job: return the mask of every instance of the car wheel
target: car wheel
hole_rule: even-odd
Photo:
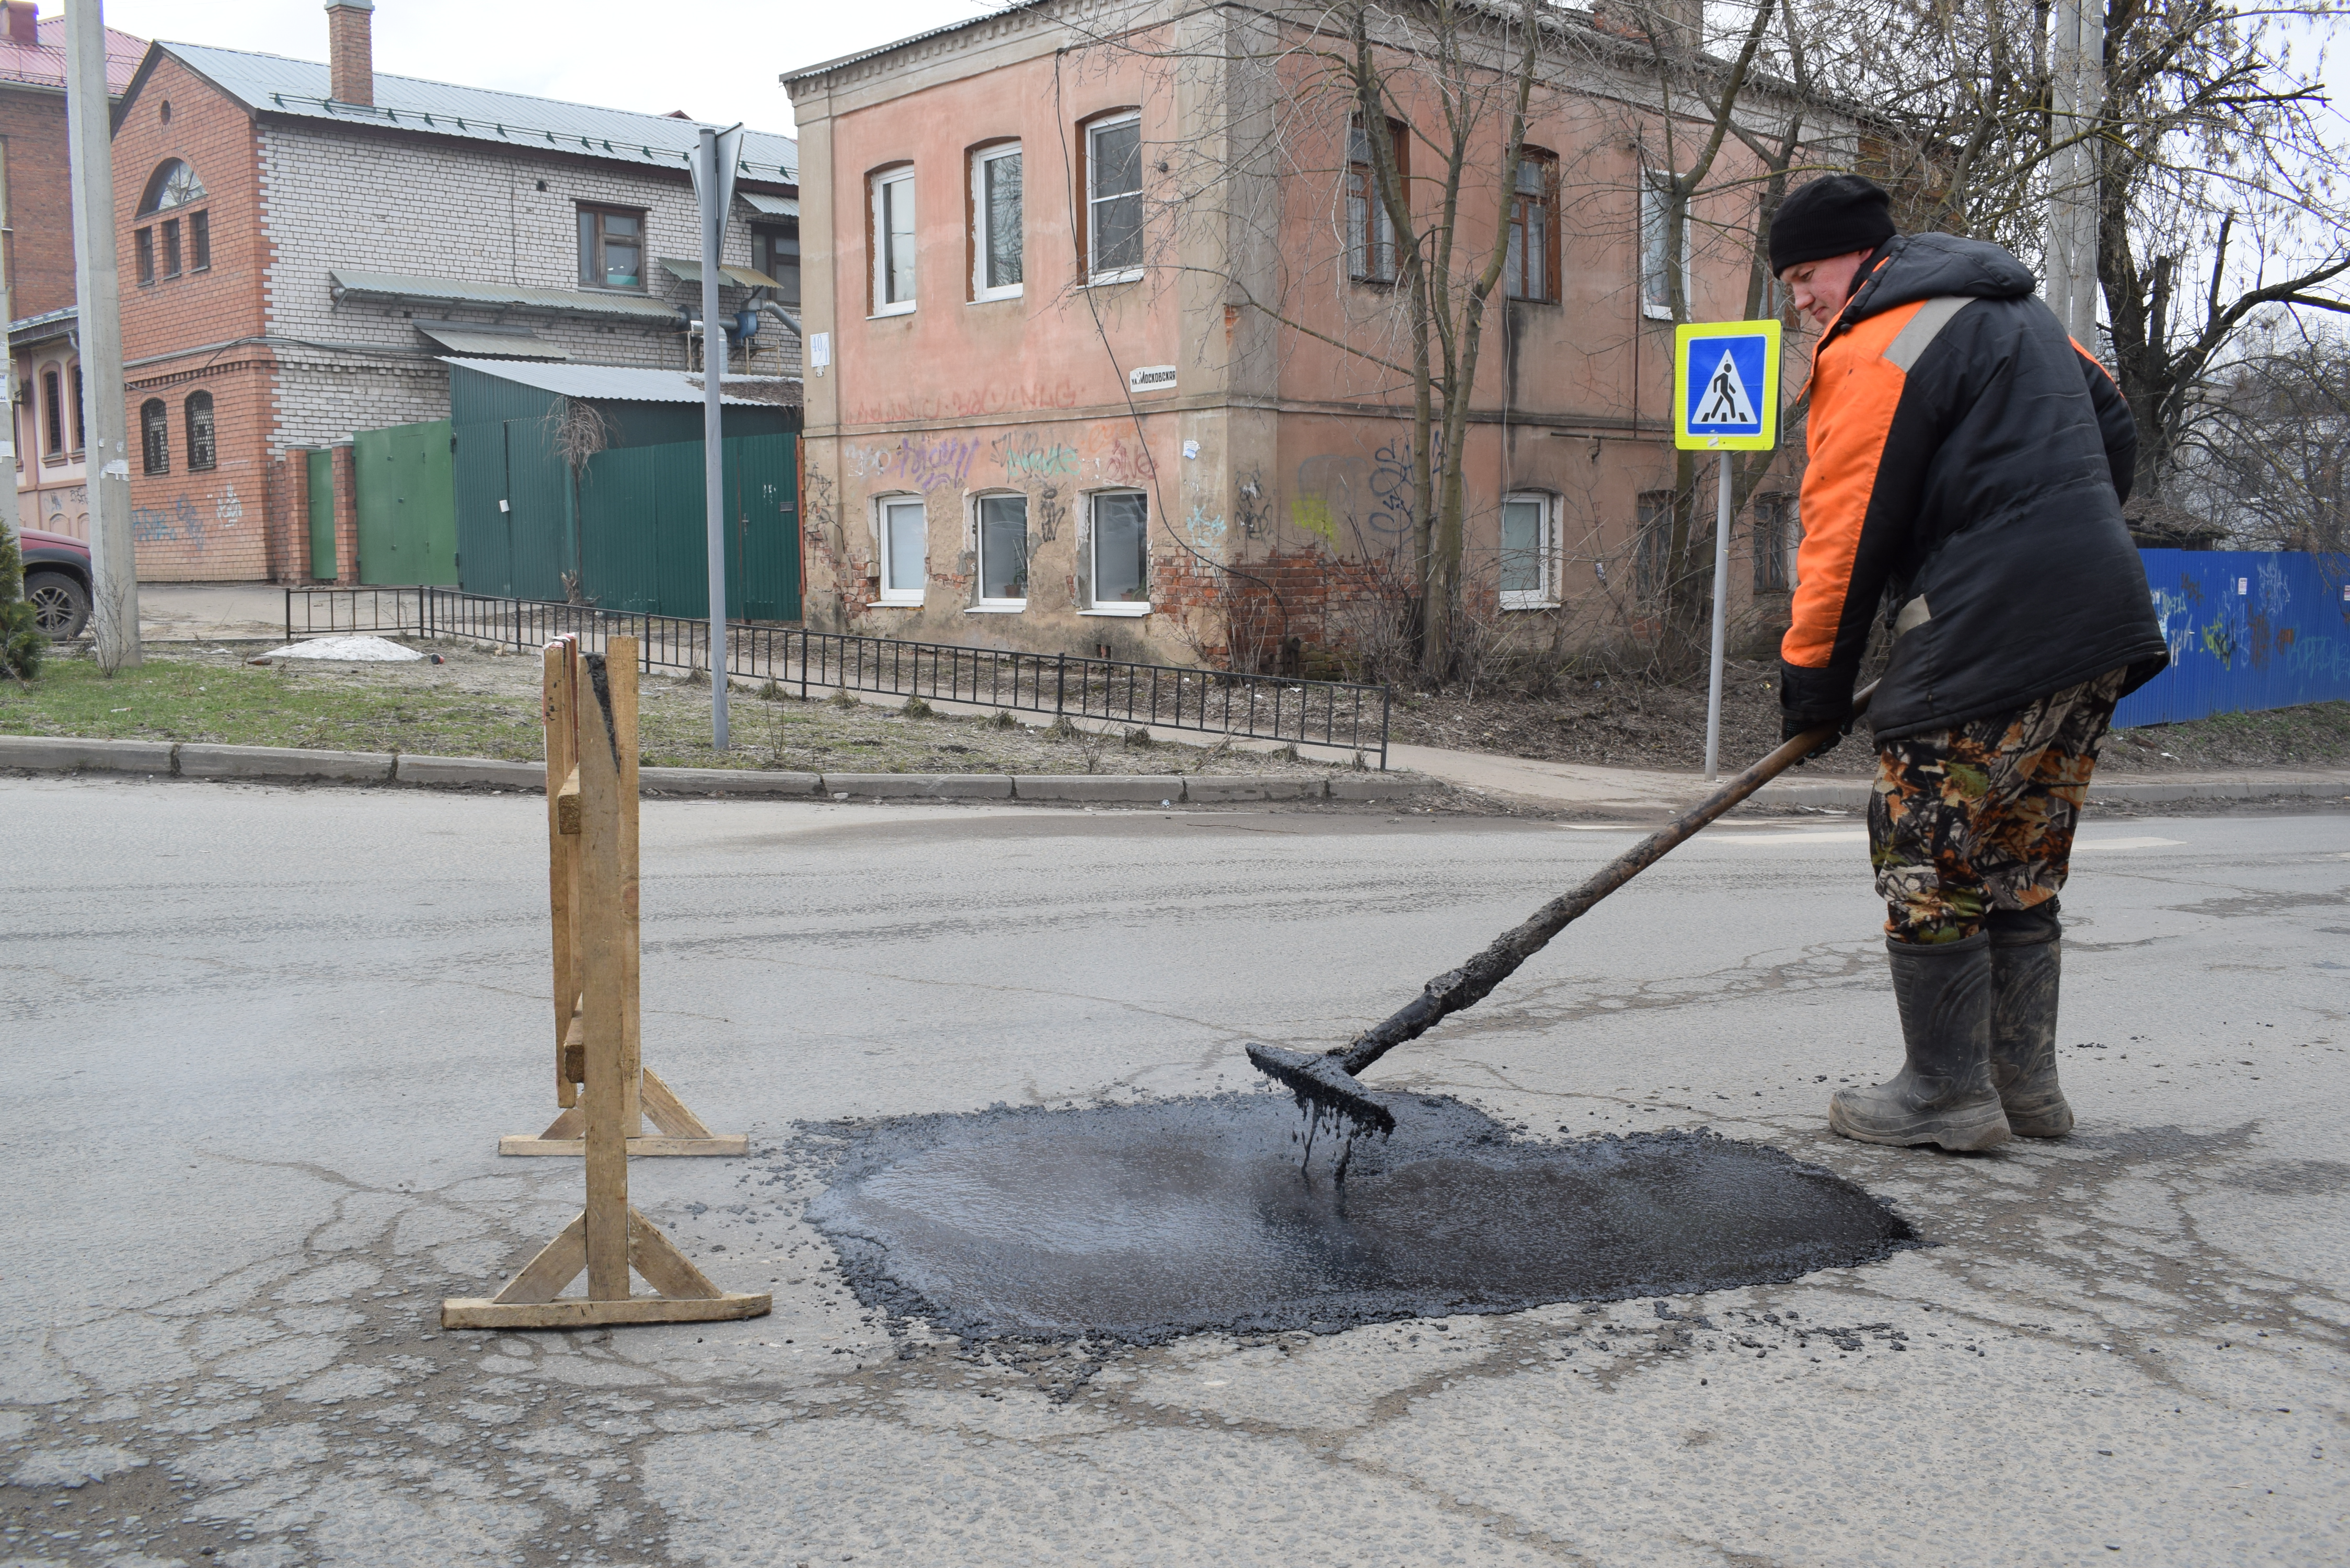
[[[35,609],[38,628],[51,639],[62,641],[80,635],[87,624],[90,611],[90,599],[82,584],[69,574],[52,571],[32,571],[25,576],[25,598]]]

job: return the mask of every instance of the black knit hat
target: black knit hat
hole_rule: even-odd
[[[1871,251],[1898,232],[1889,213],[1889,192],[1863,176],[1837,173],[1811,182],[1785,199],[1771,223],[1768,238],[1770,264],[1774,276],[1794,265],[1858,251]]]

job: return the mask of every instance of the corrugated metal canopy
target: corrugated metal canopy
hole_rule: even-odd
[[[387,274],[337,267],[328,273],[338,299],[347,295],[364,300],[395,302],[411,300],[525,308],[550,312],[639,320],[680,320],[674,307],[652,298],[624,294],[546,288],[410,275]]]
[[[725,278],[742,286],[776,288],[781,286],[775,280],[753,268],[722,264],[720,270]],[[660,265],[673,275],[689,284],[700,285],[702,278],[700,260],[662,257],[658,259]]]
[[[415,322],[420,333],[453,354],[470,357],[504,357],[539,360],[568,360],[568,352],[525,331],[491,331],[457,324]]]
[[[352,124],[398,125],[403,129],[517,147],[553,150],[686,171],[698,139],[698,122],[655,114],[620,110],[375,72],[372,107],[332,101],[328,65],[178,42],[157,46],[252,109]],[[797,184],[797,143],[790,137],[746,130],[740,155],[739,176]]]
[[[446,357],[442,362],[567,397],[622,401],[701,403],[703,400],[702,378],[681,371],[567,363],[556,365],[506,360]],[[770,406],[764,400],[723,395],[724,404],[737,406]],[[728,377],[724,380],[773,380],[769,378]]]
[[[799,203],[795,198],[738,190],[736,195],[760,215],[798,217],[800,213]]]

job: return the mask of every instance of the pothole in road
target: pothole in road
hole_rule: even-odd
[[[1105,1335],[1142,1343],[1207,1329],[1247,1333],[1335,1328],[1405,1317],[1516,1311],[1546,1303],[1700,1293],[1768,1282],[1871,1261],[1917,1242],[1909,1225],[1859,1187],[1773,1147],[1688,1130],[1547,1142],[1521,1138],[1461,1101],[1413,1096],[1385,1096],[1399,1125],[1390,1140],[1357,1146],[1343,1187],[1317,1151],[1307,1177],[1299,1170],[1301,1120],[1287,1096],[1245,1094],[1073,1110],[1012,1109],[892,1120],[854,1131],[847,1158],[807,1216],[835,1244],[861,1300],[968,1338]]]

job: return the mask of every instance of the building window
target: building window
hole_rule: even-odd
[[[976,301],[1018,297],[1024,290],[1022,159],[1020,144],[1009,143],[982,149],[972,155],[972,299]]]
[[[1794,586],[1795,549],[1799,535],[1795,520],[1794,495],[1786,492],[1770,492],[1754,497],[1752,543],[1753,573],[1752,588],[1756,595],[1788,592]]]
[[[65,449],[65,431],[60,372],[53,368],[43,370],[41,377],[45,423],[44,448],[46,453],[52,456],[61,455]]]
[[[162,276],[167,279],[178,277],[182,273],[182,235],[180,220],[172,219],[164,221],[161,225],[161,236]]]
[[[643,290],[644,220],[641,211],[581,205],[577,213],[580,283],[592,287],[637,291]]]
[[[1556,603],[1557,508],[1555,497],[1530,493],[1506,496],[1502,510],[1499,583],[1500,607],[1505,610],[1549,607]]]
[[[801,256],[798,221],[785,220],[775,223],[754,226],[752,232],[753,267],[776,282],[778,302],[787,306],[797,306],[801,300]]]
[[[1635,587],[1637,598],[1643,604],[1654,604],[1664,597],[1669,581],[1671,543],[1677,492],[1670,490],[1645,492],[1638,496],[1638,528],[1635,543]]]
[[[191,167],[182,160],[166,160],[151,174],[136,215],[141,217],[187,207],[204,199],[207,193]]]
[[[161,400],[151,399],[142,403],[140,414],[143,472],[149,475],[167,474],[170,471],[169,431],[168,411]]]
[[[188,396],[184,405],[186,429],[187,469],[192,472],[213,470],[216,466],[216,451],[213,400],[210,392],[197,391]]]
[[[881,568],[879,602],[883,604],[920,605],[923,599],[926,574],[927,532],[925,504],[920,497],[885,498],[879,504]]]
[[[1667,257],[1672,201],[1669,176],[1656,171],[1642,171],[1640,217],[1641,243],[1641,296],[1643,315],[1650,319],[1675,320]],[[1684,218],[1680,277],[1683,308],[1686,313],[1692,300],[1689,225]]]
[[[1143,260],[1141,146],[1139,111],[1129,111],[1090,123],[1085,132],[1087,197],[1086,251],[1087,281],[1098,283],[1125,281],[1140,276]]]
[[[1523,150],[1514,182],[1504,275],[1510,298],[1554,303],[1559,298],[1556,261],[1558,253],[1556,157],[1546,151],[1530,148]]]
[[[78,453],[85,450],[86,442],[85,422],[86,413],[82,369],[77,362],[70,370],[70,405],[69,411],[72,433],[72,451]]]
[[[1359,281],[1391,282],[1396,277],[1397,261],[1393,223],[1386,204],[1379,199],[1368,133],[1358,120],[1350,127],[1347,192],[1347,235],[1349,275]],[[1406,129],[1398,122],[1388,121],[1388,139],[1399,182],[1404,179],[1408,148]]]
[[[150,226],[138,228],[134,233],[134,248],[136,256],[137,280],[142,286],[152,285],[156,280],[156,258],[153,228]]]
[[[1091,497],[1088,549],[1091,607],[1097,610],[1130,608],[1138,611],[1148,608],[1148,560],[1147,497],[1141,491],[1097,493]]]
[[[209,242],[208,212],[198,212],[190,214],[187,219],[190,248],[190,270],[199,272],[208,270],[211,264]]]
[[[1028,590],[1027,497],[1023,495],[983,495],[977,500],[979,601],[982,607],[1015,607],[1024,605]]]
[[[916,212],[912,166],[901,166],[871,177],[868,229],[872,277],[872,313],[877,316],[911,312],[916,306]]]

